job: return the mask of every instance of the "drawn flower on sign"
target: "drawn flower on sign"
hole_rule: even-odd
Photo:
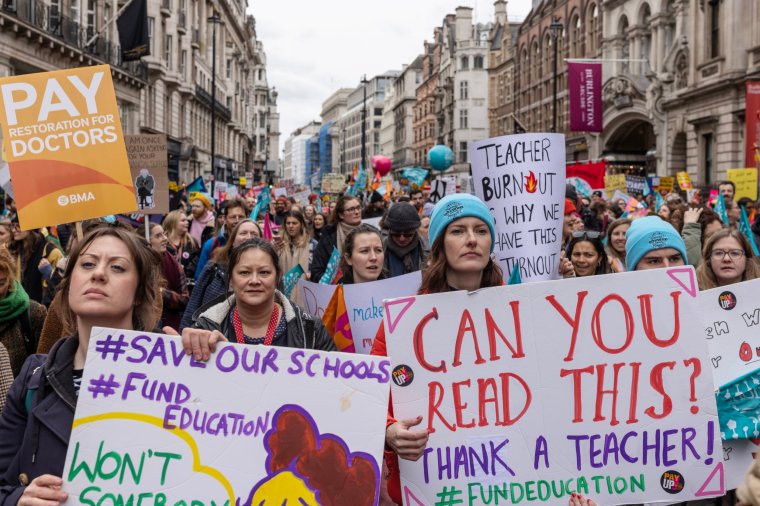
[[[320,434],[315,421],[302,407],[295,405],[283,405],[273,417],[272,427],[265,437],[264,444],[268,454],[266,461],[267,476],[254,486],[246,504],[248,506],[280,506],[284,504],[307,504],[317,506],[336,506],[347,504],[360,506],[377,504],[380,481],[379,465],[371,455],[361,452],[351,452],[344,441],[335,434]]]
[[[528,193],[535,193],[537,186],[537,179],[533,171],[530,171],[528,176],[525,176],[525,181],[526,189]]]

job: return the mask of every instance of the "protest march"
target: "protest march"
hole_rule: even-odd
[[[548,504],[572,506],[670,504],[696,506],[760,504],[760,214],[757,210],[759,168],[746,164],[708,176],[690,166],[624,168],[612,158],[569,159],[567,134],[556,128],[515,129],[514,133],[442,140],[421,149],[423,161],[411,167],[381,152],[341,171],[316,167],[308,177],[289,177],[261,168],[226,178],[212,155],[188,178],[174,168],[194,155],[190,142],[151,128],[131,129],[112,65],[83,64],[73,68],[0,76],[0,127],[2,131],[0,247],[0,506],[249,506],[427,506]],[[579,62],[573,79],[583,105],[567,118],[574,131],[601,132],[605,115],[595,97],[603,85],[592,63]],[[200,99],[227,121],[237,106],[199,88]],[[303,129],[304,149],[325,149],[327,128]],[[225,72],[239,72],[231,56]]]

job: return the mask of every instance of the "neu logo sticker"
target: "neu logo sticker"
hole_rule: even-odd
[[[401,387],[405,387],[411,384],[414,378],[414,374],[411,368],[407,365],[401,364],[394,368],[392,372],[392,376],[393,380],[397,385]]]
[[[677,471],[669,470],[664,472],[660,480],[660,485],[664,491],[670,494],[678,494],[684,489],[685,483],[683,475]]]

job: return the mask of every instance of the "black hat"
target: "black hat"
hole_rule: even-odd
[[[370,201],[372,203],[382,202],[384,200],[382,195],[381,195],[376,191],[374,191],[371,196]]]
[[[411,230],[419,228],[421,221],[416,209],[412,204],[405,202],[397,202],[391,206],[384,221],[384,225],[388,230],[403,231]]]
[[[601,190],[594,190],[592,193],[593,196],[598,197],[603,197],[603,194]]]

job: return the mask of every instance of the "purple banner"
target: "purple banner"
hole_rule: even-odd
[[[602,113],[602,63],[574,63],[568,62],[568,82],[570,117],[570,131],[601,132],[603,122]]]

